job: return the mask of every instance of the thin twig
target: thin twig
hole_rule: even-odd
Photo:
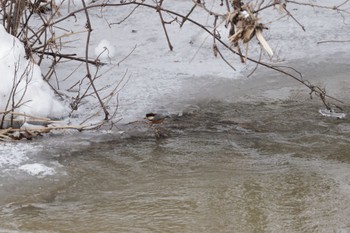
[[[160,0],[160,1],[157,5],[156,9],[159,15],[162,25],[167,41],[170,51],[174,50],[173,49],[173,47],[170,41],[170,39],[168,35],[167,30],[165,26],[165,24],[162,14],[162,6],[163,0]]]
[[[219,54],[222,60],[231,68],[235,71],[237,70],[233,67],[233,65],[228,62],[225,58],[221,52],[218,48],[217,45],[214,45],[213,48],[215,52],[215,53]]]
[[[325,41],[321,41],[317,42],[317,44],[330,43],[345,43],[350,42],[350,40],[329,40]]]
[[[54,57],[64,58],[65,59],[78,61],[82,62],[86,62],[88,63],[97,66],[104,65],[107,63],[104,63],[99,60],[88,60],[90,59],[75,57],[78,55],[76,54],[65,54],[50,52],[40,51],[36,51],[36,53],[37,53]]]
[[[127,20],[136,10],[140,5],[135,6],[131,11],[130,11],[128,15],[118,22],[114,23],[110,23],[108,24],[109,26],[117,24],[117,25],[121,24]]]
[[[98,92],[95,86],[94,81],[91,75],[89,65],[89,58],[88,60],[89,54],[89,46],[90,38],[92,30],[90,18],[86,5],[85,0],[81,0],[83,5],[86,18],[87,21],[86,26],[88,30],[85,52],[86,62],[87,78],[88,78],[96,96],[100,104],[100,105],[104,112],[105,116],[104,120],[108,120],[109,116],[109,113],[106,108],[103,102],[100,97]]]
[[[187,19],[192,13],[196,7],[197,5],[198,4],[194,4],[193,6],[186,16],[185,16],[180,24],[180,28],[183,26]]]
[[[256,63],[256,65],[252,71],[251,70],[250,74],[247,75],[247,78],[251,78],[249,77],[254,74],[257,69],[259,65],[259,63]],[[257,61],[261,62],[262,54],[262,52],[263,50],[261,46],[260,49],[259,60]]]
[[[282,5],[283,8],[292,19],[301,27],[303,31],[306,31],[304,26],[290,13],[291,12],[286,9],[286,5]]]

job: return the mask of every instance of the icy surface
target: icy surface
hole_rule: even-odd
[[[343,119],[347,116],[346,115],[345,113],[336,112],[333,110],[324,109],[320,109],[319,112],[322,115],[328,117],[330,117],[338,119]]]
[[[19,167],[19,169],[29,174],[29,175],[42,177],[50,175],[54,175],[55,174],[55,170],[54,169],[43,164],[37,163],[33,163],[35,164],[26,164]]]
[[[243,79],[256,67],[254,63],[242,64],[236,55],[229,53],[218,43],[219,48],[227,60],[232,63],[236,71],[232,70],[223,60],[213,55],[212,50],[213,40],[204,30],[188,21],[181,28],[175,23],[165,25],[174,51],[169,50],[168,44],[157,13],[153,9],[139,7],[128,17],[134,6],[127,7],[96,8],[91,9],[93,31],[91,35],[91,53],[98,57],[97,49],[102,41],[106,44],[111,43],[118,52],[108,60],[108,64],[100,68],[101,73],[108,72],[95,83],[102,88],[120,81],[119,98],[112,99],[109,103],[111,110],[118,105],[118,113],[124,123],[142,118],[146,112],[155,111],[174,113],[181,111],[185,105],[192,104],[205,96],[212,97],[215,93],[211,93],[211,85],[216,85],[228,79],[235,85],[234,80]],[[348,20],[343,18],[339,12],[333,10],[296,5],[290,3],[287,8],[305,29],[305,32],[300,25],[290,17],[285,17],[275,9],[264,11],[259,15],[261,22],[270,28],[263,31],[264,36],[275,54],[271,60],[265,52],[262,57],[263,61],[270,63],[281,64],[297,59],[315,63],[335,54],[344,52],[345,43],[317,43],[326,40],[347,40]],[[165,1],[162,7],[186,15],[193,5],[193,1]],[[212,27],[212,19],[199,7],[190,16],[208,28]],[[92,100],[76,111],[78,117],[83,118],[93,112],[99,104]],[[248,55],[257,60],[259,59],[260,46],[254,37],[249,44]],[[228,30],[222,22],[217,29],[223,41],[227,42]],[[74,30],[79,30],[85,26],[84,15],[80,14]],[[217,2],[207,1],[207,8],[224,12]],[[343,1],[317,1],[317,4],[324,5],[331,7]],[[70,74],[70,68],[65,66],[65,70],[60,70],[62,79]],[[68,80],[61,83],[61,86],[71,87],[77,80]],[[86,42],[81,38],[75,45],[80,46]],[[168,15],[164,14],[165,20],[170,21],[174,19]],[[106,88],[103,96],[107,96],[111,89]],[[281,77],[281,82],[289,77]],[[124,82],[121,81],[125,74]]]
[[[26,155],[26,151],[34,148],[29,145],[21,145],[21,148],[18,148],[14,146],[14,145],[10,143],[6,144],[5,143],[1,143],[0,148],[1,146],[0,161],[0,169],[4,169],[5,166],[9,167],[16,166],[27,160],[28,158]]]
[[[11,174],[15,174],[18,169],[21,169],[34,176],[39,175],[44,176],[48,175],[54,171],[49,168],[45,171],[44,165],[39,171],[40,166],[31,166],[34,160],[38,160],[35,157],[39,151],[40,151],[44,148],[42,146],[37,144],[33,145],[29,143],[3,143],[3,141],[0,145],[0,177],[5,176]]]

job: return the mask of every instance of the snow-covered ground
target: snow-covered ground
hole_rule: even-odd
[[[198,85],[191,82],[192,77],[200,77],[204,83],[213,78],[218,82],[223,78],[236,79],[244,77],[255,65],[251,63],[247,65],[241,64],[238,57],[227,52],[219,45],[221,50],[238,71],[233,71],[223,60],[214,57],[212,51],[212,38],[202,29],[187,21],[181,29],[177,23],[166,25],[174,51],[169,51],[158,13],[151,8],[139,7],[129,17],[125,19],[135,6],[125,6],[123,7],[94,8],[90,10],[93,31],[89,47],[91,59],[98,58],[107,64],[100,69],[99,74],[104,74],[96,81],[96,85],[102,88],[119,82],[126,73],[126,76],[121,84],[119,100],[115,98],[109,103],[112,108],[119,104],[118,114],[126,122],[140,118],[147,111],[155,111],[162,108],[166,111],[178,111],[188,99],[194,97],[188,91],[189,84],[195,93]],[[312,59],[321,59],[344,51],[350,43],[331,43],[317,44],[317,42],[328,40],[348,40],[347,14],[328,9],[303,7],[290,3],[286,6],[298,22],[289,17],[280,18],[284,15],[273,9],[261,12],[261,22],[270,28],[263,32],[275,54],[271,60],[264,52],[263,60],[269,62],[286,62],[296,59],[303,59],[308,62]],[[33,64],[28,69],[30,84],[27,91],[23,80],[17,89],[22,91],[16,97],[21,97],[24,90],[26,92],[21,102],[27,102],[17,111],[32,115],[64,117],[69,109],[65,109],[53,97],[53,92],[42,82],[39,68]],[[2,59],[1,70],[5,72],[0,91],[2,97],[0,109],[4,110],[12,86],[16,63],[19,59],[17,76],[25,70],[29,63],[24,58],[24,50],[19,41],[9,35],[0,27],[1,38],[0,57]],[[77,67],[76,62],[59,64],[56,70],[59,86],[54,79],[51,84],[71,98],[77,97],[77,90],[70,87],[85,76],[84,67],[71,75]],[[64,40],[61,53],[75,53],[84,57],[86,34],[78,33]],[[71,18],[58,25],[73,32],[83,31],[86,22],[84,14],[78,12],[77,19]],[[178,1],[174,2],[165,1],[163,7],[185,15],[193,5],[192,1]],[[82,119],[96,110],[96,98],[88,98],[75,116]],[[212,27],[213,18],[197,7],[190,16],[205,26]],[[253,39],[250,43],[249,56],[257,59],[259,48],[257,40]],[[222,22],[218,29],[223,41],[227,42],[228,29],[224,27]],[[312,3],[331,7],[343,1],[313,1]],[[225,8],[208,1],[207,8],[223,13]],[[67,1],[60,7],[61,17],[65,16],[68,11]],[[70,11],[81,8],[79,1],[73,1],[69,6]],[[165,22],[174,18],[164,13]],[[67,32],[57,29],[57,37]],[[44,63],[41,68],[46,71],[49,67]],[[108,95],[112,87],[106,90],[102,95]],[[64,103],[69,108],[70,99]],[[305,27],[305,33],[298,23]],[[187,93],[182,92],[185,87]]]
[[[231,62],[236,69],[234,72],[222,59],[214,57],[212,51],[212,38],[203,30],[187,21],[181,28],[175,23],[166,25],[174,50],[170,51],[157,13],[154,9],[139,7],[128,17],[135,6],[126,7],[94,8],[90,10],[93,31],[89,47],[89,56],[93,59],[98,57],[108,64],[100,67],[99,74],[104,74],[95,82],[98,88],[105,88],[101,95],[107,96],[120,81],[118,98],[114,97],[110,100],[108,109],[111,113],[118,106],[118,118],[121,118],[120,124],[140,119],[148,112],[179,113],[187,104],[195,104],[198,99],[209,98],[222,94],[219,89],[212,93],[212,86],[222,83],[236,85],[246,80],[246,76],[256,65],[252,63],[241,64],[238,57],[227,52],[219,45],[227,60]],[[263,55],[263,61],[284,64],[297,60],[315,64],[331,57],[348,57],[350,43],[316,43],[328,40],[349,40],[349,14],[328,9],[290,4],[287,7],[300,24],[304,25],[306,32],[302,30],[301,26],[290,17],[279,19],[282,15],[272,9],[261,13],[261,22],[268,26],[269,30],[263,33],[275,54],[271,60],[267,54]],[[56,79],[52,79],[51,84],[67,97],[63,101],[54,96],[53,91],[42,80],[39,67],[24,58],[24,49],[18,40],[5,33],[4,29],[0,25],[0,67],[1,73],[0,96],[0,111],[5,110],[9,94],[12,88],[15,66],[18,65],[18,75],[29,66],[28,76],[29,84],[27,90],[23,86],[26,82],[21,82],[18,88],[25,103],[17,110],[27,114],[46,117],[64,118],[66,123],[80,123],[91,115],[95,114],[98,108],[98,102],[93,95],[85,99],[71,118],[66,118],[71,101],[78,95],[78,89],[72,87],[77,81],[83,79],[85,75],[84,67],[73,62],[58,64],[56,68]],[[25,152],[41,148],[37,145],[32,147],[21,144],[21,149],[13,148],[11,144],[1,144],[0,161],[0,169],[17,167],[31,175],[49,175],[54,173],[53,168],[28,159]],[[77,33],[63,41],[62,53],[74,53],[84,57],[86,33]],[[77,32],[84,30],[86,20],[82,12],[57,25],[57,38],[67,32],[58,28],[62,27],[70,31]],[[178,0],[174,1],[164,1],[163,7],[186,15],[193,5],[192,1]],[[197,7],[191,16],[206,26],[212,26],[214,20]],[[260,48],[255,38],[250,43],[249,56],[258,59]],[[311,3],[331,6],[344,2],[339,0],[334,1],[320,0]],[[218,29],[223,40],[227,41],[228,30],[222,24]],[[68,4],[63,4],[60,10],[62,17],[68,12]],[[208,8],[216,10],[218,3],[207,3]],[[49,63],[44,62],[40,69],[47,72]],[[164,20],[169,21],[174,18],[163,12]],[[70,5],[70,10],[79,9],[81,4]],[[346,3],[342,8],[349,9],[350,3]],[[95,119],[103,119],[102,112]],[[281,82],[289,78],[281,76]],[[311,1],[300,1],[307,3]]]
[[[125,19],[134,6],[105,9],[91,9],[93,31],[90,46],[92,57],[101,40],[108,41],[115,48],[114,56],[110,58],[110,64],[103,66],[100,72],[109,71],[97,82],[101,87],[119,81],[126,74],[118,100],[119,110],[119,115],[125,123],[142,118],[145,113],[151,111],[162,111],[170,113],[177,113],[187,104],[206,95],[211,95],[210,83],[219,83],[229,78],[234,86],[234,80],[245,78],[256,65],[252,63],[241,64],[238,56],[228,53],[219,45],[227,60],[233,64],[237,71],[233,71],[222,59],[213,57],[212,48],[212,38],[199,27],[187,22],[180,28],[178,24],[166,25],[174,50],[170,51],[157,13],[152,9],[140,7],[121,24],[115,24]],[[329,56],[335,56],[349,47],[349,43],[333,43],[317,44],[317,42],[328,40],[348,40],[348,28],[346,14],[327,9],[314,8],[289,4],[288,8],[295,18],[305,27],[306,32],[290,17],[279,18],[283,15],[272,9],[261,13],[261,21],[270,28],[263,33],[275,54],[271,60],[265,52],[263,56],[263,61],[284,64],[296,59],[302,59],[306,62],[312,62],[316,63]],[[193,5],[192,1],[179,0],[175,2],[165,1],[163,7],[186,15]],[[190,17],[211,28],[213,24],[213,18],[209,16],[200,8],[196,8]],[[249,55],[258,60],[260,48],[255,38],[250,42]],[[96,107],[97,101],[91,100],[92,106],[86,105],[76,112],[80,117]],[[227,42],[228,29],[224,27],[222,23],[218,29],[223,41]],[[343,1],[312,1],[316,4],[332,6]],[[69,46],[80,48],[85,42],[84,36]],[[85,23],[84,16],[80,14],[81,18],[75,24],[76,30],[83,27]],[[70,70],[65,66],[65,70],[60,70],[62,78],[68,76],[75,67]],[[207,8],[217,10],[218,4],[207,1]],[[67,87],[76,82],[68,78],[67,82],[62,82],[60,86]],[[165,13],[163,15],[166,21],[174,19]],[[116,103],[116,99],[110,103],[111,109]],[[281,75],[281,81],[288,79]],[[81,55],[84,51],[78,51]],[[107,25],[112,23],[111,28]]]

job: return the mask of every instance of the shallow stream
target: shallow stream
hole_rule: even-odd
[[[208,101],[191,107],[180,116],[174,116],[161,125],[150,127],[146,124],[138,126],[133,133],[95,135],[91,133],[45,137],[47,145],[27,156],[30,160],[44,162],[49,167],[55,167],[55,173],[32,177],[18,170],[4,169],[1,174],[0,209],[0,232],[191,232],[350,232],[350,121],[323,117],[318,112],[319,104],[289,100],[269,102],[240,102]],[[170,135],[164,138],[155,138],[154,128]]]

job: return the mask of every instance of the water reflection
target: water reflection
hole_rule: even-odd
[[[348,232],[350,228],[348,217],[350,213],[350,173],[348,144],[349,140],[348,122],[322,118],[318,115],[316,106],[294,103],[277,102],[270,104],[257,104],[211,102],[201,106],[197,112],[169,120],[164,126],[172,132],[172,136],[161,140],[154,138],[151,132],[123,139],[107,137],[96,142],[96,137],[87,138],[88,143],[79,147],[75,144],[72,152],[69,143],[66,148],[53,148],[58,154],[48,158],[62,164],[66,175],[34,180],[12,199],[10,191],[2,194],[0,228],[22,232]]]

